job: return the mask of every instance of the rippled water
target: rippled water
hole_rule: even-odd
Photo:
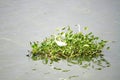
[[[64,0],[34,0],[36,1],[30,0],[0,0],[0,80],[59,80],[71,78],[71,80],[119,80],[120,68],[119,70],[120,64],[120,53],[119,55],[120,49],[120,36],[119,38],[120,32],[120,1],[118,0],[68,0],[70,1]],[[100,70],[88,69],[84,69],[76,65],[71,66],[67,66],[65,61],[62,61],[58,63],[54,63],[52,66],[48,65],[44,65],[41,61],[33,61],[25,55],[29,53],[26,51],[30,49],[29,41],[35,41],[37,40],[42,41],[43,39],[51,34],[55,34],[55,28],[63,26],[68,25],[72,26],[73,31],[77,31],[77,28],[73,25],[77,25],[75,24],[79,24],[82,26],[87,26],[89,27],[89,31],[91,31],[102,39],[105,39],[111,41],[116,41],[113,43],[108,43],[108,45],[112,48],[108,51],[104,51],[106,59],[111,63],[111,67]],[[63,72],[60,70],[55,70],[54,71],[53,66],[63,68],[61,69],[66,69],[71,70],[67,72]]]

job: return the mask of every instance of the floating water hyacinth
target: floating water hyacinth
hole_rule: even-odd
[[[73,33],[73,31],[70,27],[70,26],[63,27],[59,33],[55,35],[52,35],[48,38],[47,38],[41,42],[35,41],[37,42],[30,42],[30,44],[32,48],[31,53],[30,53],[33,60],[42,60],[44,61],[42,62],[47,64],[48,62],[53,63],[51,62],[56,62],[60,60],[67,60],[69,63],[82,65],[84,68],[90,66],[93,68],[94,68],[94,64],[99,66],[103,68],[105,67],[109,67],[110,65],[110,63],[105,59],[104,58],[104,53],[103,55],[102,50],[107,42],[108,41],[102,40],[100,40],[99,37],[94,36],[92,32],[84,34],[80,31],[80,25],[76,25],[78,26],[78,31],[77,33]],[[89,28],[85,27],[84,30],[86,30]],[[100,70],[100,68],[97,69]]]

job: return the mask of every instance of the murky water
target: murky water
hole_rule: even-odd
[[[120,76],[120,68],[119,70],[120,64],[120,53],[119,55],[120,49],[120,36],[119,38],[120,32],[120,1],[118,0],[68,0],[34,0],[36,1],[30,0],[0,0],[0,80],[62,80],[62,78],[71,78],[71,80],[119,80]],[[108,43],[108,45],[112,48],[108,51],[104,51],[106,59],[111,62],[111,66],[110,68],[106,68],[102,70],[97,70],[89,69],[91,70],[86,69],[82,69],[82,68],[76,65],[74,65],[71,67],[66,65],[66,62],[62,61],[60,63],[56,63],[51,66],[42,64],[42,62],[40,61],[33,61],[27,57],[26,58],[27,50],[31,48],[30,47],[29,42],[38,40],[40,41],[51,34],[54,34],[55,32],[56,27],[58,27],[66,25],[71,25],[75,32],[77,29],[74,25],[79,23],[82,26],[87,26],[89,27],[89,31],[93,31],[93,33],[99,36],[103,39],[109,40],[111,41],[115,41],[115,43]],[[63,69],[68,69],[71,71],[67,72],[63,72],[60,70],[55,70],[54,71],[53,66],[59,67]]]

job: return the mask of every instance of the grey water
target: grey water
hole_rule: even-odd
[[[119,80],[120,78],[120,44],[120,36],[119,38],[120,32],[120,0],[0,0],[0,80],[67,80],[71,77],[69,76],[75,76],[69,80],[72,80]],[[81,27],[88,26],[89,28],[88,32],[89,31],[91,31],[102,39],[109,40],[110,42],[106,45],[110,46],[110,50],[104,50],[103,53],[105,54],[105,58],[111,63],[111,67],[100,70],[88,69],[84,69],[77,65],[69,66],[67,66],[65,61],[62,61],[58,63],[54,63],[52,66],[48,65],[44,65],[41,61],[34,61],[27,57],[26,58],[26,54],[28,54],[27,50],[30,50],[31,48],[29,44],[30,41],[41,41],[46,37],[47,37],[51,34],[55,34],[56,32],[55,31],[58,26],[60,28],[67,25],[70,25],[72,29],[76,32],[78,31],[76,26],[75,28],[76,23],[81,25]],[[60,70],[54,70],[53,67],[59,67],[63,69],[68,69],[71,71],[67,72],[63,72]],[[113,41],[114,43],[111,42]]]

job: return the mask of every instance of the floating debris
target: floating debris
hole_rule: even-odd
[[[51,73],[49,72],[47,72],[43,74],[45,74],[46,75]]]
[[[74,76],[70,76],[68,79],[76,78],[80,76],[77,75],[72,75]]]
[[[35,71],[37,69],[34,68],[31,70]]]
[[[71,70],[62,70],[62,72],[69,72]]]
[[[102,70],[102,68],[96,68],[96,70]]]
[[[52,69],[59,70],[63,70],[61,68],[55,67]]]

